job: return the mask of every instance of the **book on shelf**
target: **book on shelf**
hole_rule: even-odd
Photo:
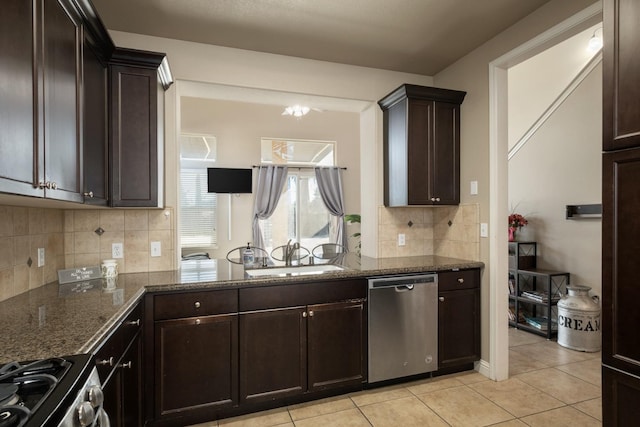
[[[508,281],[509,291],[510,296],[511,295],[515,295],[516,294],[515,287],[515,279],[511,274]]]
[[[548,331],[549,319],[546,317],[535,317],[525,316],[524,319],[528,325],[533,327],[542,331]],[[551,327],[553,331],[557,331],[557,322],[555,319],[551,319]]]
[[[520,296],[530,299],[537,301],[535,302],[540,302],[545,303],[549,301],[549,297],[547,292],[533,291],[523,291]],[[552,295],[551,300],[552,302],[556,302],[560,300],[560,296],[556,294],[557,295]]]

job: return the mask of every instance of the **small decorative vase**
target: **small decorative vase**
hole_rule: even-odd
[[[517,228],[515,227],[510,227],[508,228],[509,234],[509,242],[511,242],[515,241],[516,233]]]

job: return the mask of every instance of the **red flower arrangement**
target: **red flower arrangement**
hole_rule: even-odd
[[[516,228],[520,228],[528,224],[528,223],[527,219],[523,216],[519,214],[515,213],[509,215],[508,221],[509,227]]]

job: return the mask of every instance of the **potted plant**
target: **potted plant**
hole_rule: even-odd
[[[510,214],[508,219],[509,229],[509,241],[511,242],[515,241],[516,235],[516,231],[522,227],[528,224],[528,222],[526,218],[520,214],[516,213]]]
[[[359,214],[346,214],[345,217],[345,221],[350,224],[356,223],[359,224],[361,223],[361,215]],[[350,237],[357,238],[357,243],[355,247],[355,251],[359,256],[361,252],[361,242],[360,238],[361,234],[358,230],[358,232],[352,234]]]

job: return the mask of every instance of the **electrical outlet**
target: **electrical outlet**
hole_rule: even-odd
[[[153,241],[150,243],[150,247],[151,257],[160,257],[161,255],[161,242],[159,241]]]
[[[406,243],[405,238],[405,234],[400,233],[399,235],[398,233],[398,246],[405,246]]]
[[[112,243],[112,258],[116,259],[123,258],[123,244],[121,243]]]
[[[45,264],[45,249],[43,248],[38,248],[38,255],[37,266],[40,267],[44,266]]]
[[[486,223],[481,223],[480,226],[480,237],[488,237],[488,224]]]

